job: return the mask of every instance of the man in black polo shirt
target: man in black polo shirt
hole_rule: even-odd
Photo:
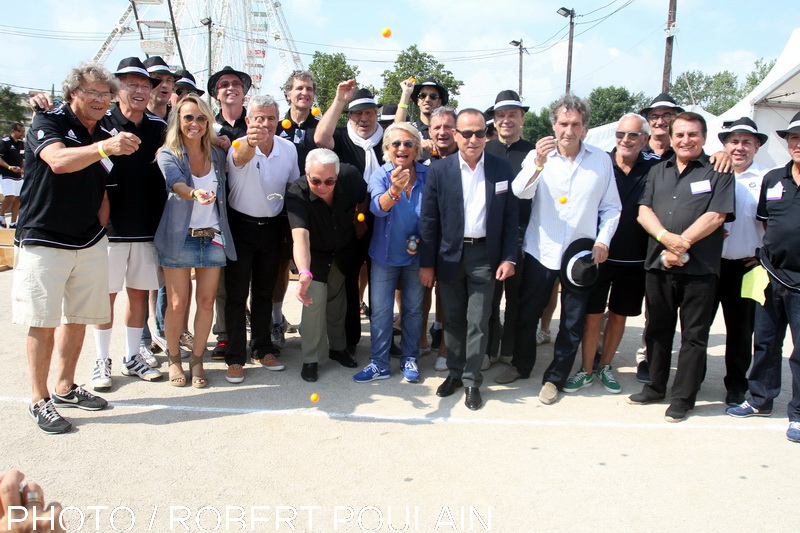
[[[800,235],[800,220],[800,113],[796,113],[787,128],[775,132],[786,140],[791,160],[785,166],[769,171],[763,179],[756,218],[765,223],[766,230],[762,247],[756,252],[761,264],[769,274],[769,283],[765,291],[765,304],[756,308],[753,363],[748,380],[750,399],[735,407],[728,408],[726,412],[733,417],[768,416],[772,413],[774,399],[779,395],[781,388],[781,371],[784,336],[788,325],[795,340],[789,363],[792,376],[792,397],[787,410],[790,423],[786,435],[790,441],[800,442],[800,344],[796,340],[800,334]]]
[[[338,156],[341,162],[350,164],[357,168],[366,184],[370,177],[384,162],[382,150],[383,128],[378,124],[377,101],[368,89],[355,89],[355,79],[343,81],[338,85],[335,99],[318,124],[315,134],[315,142],[317,146],[332,149]],[[350,271],[344,273],[346,278],[347,306],[345,327],[347,338],[347,350],[353,355],[361,336],[360,306],[362,302],[368,276],[360,282],[359,278],[362,273],[362,267],[368,259],[368,249],[370,244],[373,215],[367,209],[365,221],[356,223],[357,251]],[[336,127],[337,121],[346,104],[348,109],[348,121],[346,127]]]
[[[529,110],[529,106],[523,106],[517,93],[512,90],[504,90],[497,95],[495,104],[486,112],[493,118],[498,137],[486,143],[486,152],[510,160],[513,177],[520,172],[524,158],[536,147],[533,143],[522,138],[525,113]],[[520,275],[514,275],[504,281],[497,281],[492,306],[492,313],[489,323],[489,337],[482,370],[488,369],[491,364],[497,361],[499,355],[509,364],[513,355],[515,323],[517,317]],[[524,254],[521,253],[521,246],[531,213],[531,199],[522,200],[518,199],[519,219],[518,257],[515,269],[521,274]],[[500,322],[500,302],[505,291],[506,305],[502,326]]]
[[[345,299],[344,276],[356,254],[355,220],[367,203],[367,184],[353,166],[339,162],[338,156],[329,149],[314,149],[307,155],[306,176],[294,182],[287,193],[286,202],[294,244],[294,260],[299,272],[297,297],[303,304],[301,324],[301,343],[303,355],[302,379],[309,382],[317,381],[319,361],[327,346],[330,358],[349,368],[355,368],[358,364],[346,350],[346,338],[344,328],[346,303]]]
[[[219,144],[226,152],[230,147],[232,141],[244,137],[247,133],[247,124],[245,120],[247,110],[244,106],[245,97],[252,84],[251,77],[246,73],[234,70],[231,66],[226,66],[221,70],[215,73],[209,78],[207,86],[208,91],[219,103],[220,111],[215,118]],[[215,321],[212,327],[212,333],[217,337],[217,342],[210,358],[218,360],[224,359],[227,351],[228,337],[226,332],[225,305],[225,281],[223,269],[220,275],[215,303]]]
[[[21,193],[21,206],[15,243],[19,248],[16,254],[12,297],[13,323],[29,326],[27,346],[33,393],[29,413],[39,428],[46,433],[62,433],[71,430],[71,424],[60,416],[55,407],[75,407],[87,410],[98,410],[107,407],[106,401],[91,394],[75,384],[74,375],[85,334],[85,325],[107,323],[109,319],[107,240],[105,236],[108,211],[105,189],[109,171],[112,167],[108,155],[129,155],[138,149],[139,141],[133,134],[123,132],[113,135],[99,126],[117,90],[117,82],[107,70],[96,64],[84,64],[71,70],[64,83],[63,92],[66,104],[54,110],[35,114],[26,141],[26,174]],[[47,383],[55,337],[55,329],[64,322],[58,340],[58,374],[54,389],[50,393]]]
[[[649,314],[645,337],[650,367],[651,383],[644,386],[643,391],[628,397],[628,403],[638,405],[661,401],[665,396],[670,369],[672,345],[678,314],[680,309],[682,339],[675,378],[672,387],[670,405],[665,414],[665,419],[670,422],[683,421],[694,406],[705,368],[709,332],[713,314],[714,298],[719,272],[724,234],[722,223],[733,220],[734,202],[733,174],[715,172],[702,148],[705,143],[707,131],[705,120],[698,113],[680,113],[670,125],[671,143],[676,155],[651,169],[640,204],[639,222],[650,235],[646,260],[646,298]]]
[[[164,179],[155,161],[156,152],[163,142],[166,122],[160,118],[147,112],[151,91],[162,84],[161,80],[151,77],[140,60],[134,56],[121,61],[115,74],[119,80],[119,103],[100,121],[100,127],[110,132],[127,132],[136,137],[140,143],[137,150],[131,155],[111,156],[112,169],[107,187],[110,210],[108,230],[108,247],[109,269],[108,288],[112,312],[112,320],[93,329],[98,357],[91,381],[94,390],[107,391],[112,387],[111,369],[112,363],[110,350],[113,321],[113,309],[117,294],[125,286],[127,297],[127,307],[125,312],[126,332],[126,349],[123,353],[122,375],[135,376],[147,381],[160,380],[163,374],[154,368],[158,363],[150,351],[139,354],[150,290],[158,290],[162,284],[153,238],[160,222],[167,195]]]
[[[22,173],[24,146],[23,138],[25,133],[25,126],[18,122],[13,122],[8,136],[0,139],[0,179],[2,179],[2,192],[4,197],[0,210],[0,227],[6,227],[5,216],[6,211],[11,209],[11,221],[10,228],[16,228],[19,206],[19,196],[22,183]]]
[[[648,142],[650,130],[646,119],[639,114],[629,113],[620,118],[615,135],[616,147],[609,153],[622,206],[619,224],[610,245],[608,259],[599,266],[599,282],[591,291],[588,303],[582,343],[582,369],[592,369],[598,343],[603,313],[608,306],[608,319],[604,330],[602,354],[595,377],[599,380],[607,391],[615,394],[621,392],[621,386],[612,373],[611,363],[623,336],[627,317],[640,315],[645,292],[645,277],[644,262],[647,252],[648,236],[637,220],[640,199],[644,190],[649,169],[662,160],[657,154],[642,152]]]

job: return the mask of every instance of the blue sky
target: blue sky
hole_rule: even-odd
[[[362,70],[358,82],[382,87],[381,71],[391,68],[398,51],[414,44],[434,55],[464,83],[459,100],[462,106],[489,107],[500,90],[518,87],[518,54],[508,41],[521,38],[532,54],[524,56],[523,100],[535,110],[557,98],[564,90],[567,48],[566,39],[548,39],[564,33],[567,20],[555,12],[560,7],[574,8],[578,16],[573,59],[572,92],[584,97],[596,86],[616,85],[651,95],[660,93],[668,0],[617,0],[575,0],[570,2],[531,0],[412,0],[368,3],[345,0],[284,0],[281,6],[305,66],[315,50],[343,53]],[[69,67],[92,57],[127,5],[127,0],[37,0],[35,10],[26,2],[5,2],[1,31],[4,57],[0,61],[0,83],[33,88],[48,88],[54,83],[58,88]],[[694,68],[709,73],[728,69],[743,79],[758,58],[777,58],[796,24],[800,28],[796,0],[772,0],[758,3],[751,0],[678,0],[676,34],[672,75]],[[286,76],[276,53],[268,48],[261,92],[276,94]],[[144,57],[135,40],[126,40],[117,45],[106,64],[112,70],[121,58],[133,55]],[[47,39],[7,34],[11,27],[36,29],[55,38]],[[196,32],[194,51],[205,47],[204,36]],[[391,27],[393,34],[389,39],[380,36],[382,28]],[[215,0],[218,4],[224,1],[250,6],[247,0]],[[205,0],[187,0],[197,6]]]

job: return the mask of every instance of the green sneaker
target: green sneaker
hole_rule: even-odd
[[[615,394],[621,393],[621,387],[619,383],[615,378],[612,372],[612,365],[605,365],[597,369],[595,374],[602,384],[606,391]]]
[[[563,392],[568,393],[575,392],[583,388],[592,386],[594,382],[594,379],[592,374],[581,369],[571,379],[570,377],[563,388]]]

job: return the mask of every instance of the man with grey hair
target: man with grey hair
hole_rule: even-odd
[[[251,294],[251,346],[253,362],[271,370],[281,370],[285,367],[274,356],[280,353],[271,341],[272,319],[272,295],[279,263],[279,255],[274,244],[286,231],[287,218],[280,216],[283,210],[286,191],[289,185],[299,178],[296,151],[290,142],[275,135],[279,114],[278,105],[271,96],[257,95],[251,97],[245,119],[247,126],[246,135],[238,139],[239,148],[230,148],[228,156],[228,215],[232,237],[236,243],[237,260],[228,262],[225,268],[226,305],[225,312],[228,347],[225,358],[228,367],[226,378],[230,383],[241,383],[245,377],[243,367],[246,361],[247,339],[245,313],[248,294]]]
[[[303,358],[301,377],[304,381],[315,382],[318,378],[318,365],[326,349],[330,358],[349,368],[355,368],[358,364],[346,351],[345,315],[346,307],[345,274],[357,256],[356,213],[364,207],[367,197],[367,185],[359,171],[352,165],[340,163],[339,158],[332,150],[320,148],[310,151],[306,159],[306,177],[294,182],[287,193],[286,204],[292,230],[294,259],[299,274],[297,292],[297,297],[303,305],[301,324],[302,330],[301,343]]]
[[[612,371],[611,363],[623,336],[627,317],[641,314],[645,291],[645,279],[644,260],[646,256],[648,236],[637,220],[639,208],[638,202],[643,192],[650,167],[662,161],[657,154],[643,151],[648,145],[650,128],[646,118],[634,113],[627,113],[619,120],[615,134],[616,146],[609,154],[622,207],[619,223],[610,245],[608,259],[599,266],[597,285],[589,293],[582,345],[582,367],[564,386],[564,392],[573,392],[592,385],[597,378],[607,391],[616,394],[621,392],[621,388]],[[608,317],[604,331],[602,352],[597,370],[592,372],[604,312],[608,307]]]
[[[46,433],[65,433],[73,426],[57,412],[56,407],[72,407],[88,410],[101,410],[108,404],[75,384],[74,375],[84,338],[86,324],[103,324],[110,320],[106,226],[108,219],[108,202],[105,189],[111,166],[108,155],[130,155],[138,149],[139,141],[132,133],[123,132],[113,135],[99,126],[119,88],[116,79],[102,66],[92,63],[72,69],[63,85],[64,105],[49,111],[36,113],[26,139],[26,175],[21,192],[21,207],[15,239],[16,253],[12,297],[13,323],[29,326],[27,347],[32,386],[32,402],[28,411],[39,428]],[[48,392],[48,378],[55,338],[55,327],[63,327],[57,342],[59,361],[55,386]]]
[[[532,199],[531,214],[523,244],[525,258],[523,262],[520,301],[515,334],[514,356],[510,367],[495,380],[500,383],[509,383],[521,378],[529,378],[536,358],[536,337],[531,334],[549,300],[555,280],[562,278],[560,327],[554,346],[554,359],[544,373],[539,400],[545,404],[552,404],[566,384],[582,337],[588,293],[575,287],[562,272],[562,259],[570,245],[581,238],[592,242],[591,258],[594,265],[607,260],[609,247],[620,217],[621,206],[610,159],[604,151],[583,142],[588,129],[589,107],[586,100],[567,94],[550,107],[550,118],[555,134],[538,140],[535,147],[526,157],[512,186],[514,194],[523,199]]]

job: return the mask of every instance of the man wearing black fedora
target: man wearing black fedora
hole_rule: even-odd
[[[219,103],[220,111],[215,118],[218,127],[218,141],[221,147],[227,151],[230,147],[232,141],[247,136],[247,124],[245,120],[247,110],[244,106],[245,97],[252,84],[251,77],[245,73],[234,69],[230,66],[226,66],[221,70],[215,73],[208,79],[207,90]],[[217,341],[211,357],[217,360],[224,359],[227,351],[228,339],[226,328],[225,308],[226,307],[224,268],[220,275],[215,303],[215,321],[212,327],[212,332],[216,337]]]
[[[719,283],[717,288],[714,311],[721,305],[726,326],[726,343],[725,352],[726,374],[724,381],[727,392],[725,401],[728,406],[737,406],[744,402],[747,389],[746,374],[752,359],[755,301],[741,296],[742,278],[757,264],[756,251],[762,244],[764,226],[755,218],[762,181],[767,169],[754,162],[754,158],[759,149],[768,139],[767,135],[759,132],[755,123],[749,117],[743,117],[728,125],[717,135],[733,161],[735,182],[735,206],[736,220],[724,225],[726,236],[723,244]]]
[[[523,161],[530,151],[535,150],[535,144],[521,137],[526,113],[530,107],[522,105],[519,94],[512,90],[504,90],[497,95],[495,105],[489,108],[486,114],[493,118],[498,137],[487,142],[486,152],[509,160],[514,177],[521,170]],[[497,284],[492,305],[492,315],[489,322],[489,339],[483,366],[485,370],[500,357],[507,362],[512,361],[515,329],[514,325],[517,316],[519,289],[521,275],[515,275]],[[531,200],[518,200],[519,223],[517,271],[521,273],[524,255],[520,250],[531,212]],[[500,323],[500,304],[504,292],[506,304],[503,324]]]
[[[182,69],[175,70],[175,79],[173,95],[171,99],[172,107],[178,104],[182,99],[191,94],[202,96],[206,93],[198,87],[195,78],[188,70]]]
[[[418,107],[420,114],[417,120],[412,123],[420,132],[424,141],[431,139],[429,130],[432,112],[436,109],[447,105],[449,98],[448,90],[433,78],[427,78],[420,83],[415,84],[412,77],[401,82],[401,98],[398,104],[398,111],[394,122],[401,122],[406,121],[408,114],[408,104],[413,101]],[[429,154],[432,150],[432,143],[424,142],[423,147]]]
[[[117,294],[125,287],[127,298],[127,307],[125,315],[126,348],[122,355],[122,374],[152,381],[160,379],[163,374],[154,368],[160,365],[151,352],[141,352],[140,345],[147,311],[149,291],[158,290],[163,283],[160,273],[153,239],[161,218],[167,195],[163,176],[155,161],[156,152],[164,142],[166,122],[147,111],[152,91],[161,86],[161,80],[152,76],[138,58],[132,57],[121,60],[115,75],[119,80],[118,103],[99,124],[110,131],[127,132],[137,140],[137,148],[132,154],[108,158],[113,165],[107,188],[110,211],[107,248],[109,267],[108,287],[112,311],[112,321],[94,327],[95,346],[98,354],[91,383],[95,390],[109,390],[112,386],[110,349],[113,321],[113,308]]]
[[[788,325],[795,340],[800,333],[800,236],[800,204],[797,199],[800,195],[800,113],[796,113],[787,128],[775,132],[786,141],[791,160],[784,166],[769,171],[763,179],[756,216],[767,226],[762,246],[758,252],[759,261],[769,274],[769,282],[765,291],[765,303],[756,307],[753,365],[748,380],[750,398],[738,406],[728,408],[727,413],[733,417],[771,416],[774,401],[781,391],[781,372],[784,336]],[[786,437],[793,442],[800,442],[800,343],[795,341],[789,362],[792,378],[792,397],[787,408],[789,421]]]
[[[151,93],[150,100],[148,107],[149,112],[165,120],[166,120],[171,109],[171,101],[173,94],[174,84],[177,78],[177,74],[171,70],[164,60],[159,56],[152,56],[143,60],[143,65],[147,70],[151,77],[157,79],[159,82]]]
[[[705,368],[708,341],[724,236],[723,222],[734,219],[734,187],[732,174],[715,171],[703,149],[707,131],[705,121],[701,115],[685,112],[677,115],[670,127],[672,146],[676,155],[652,168],[641,200],[638,220],[650,236],[645,264],[646,274],[646,301],[649,313],[645,334],[651,381],[642,391],[629,397],[628,404],[641,405],[661,401],[666,396],[671,364],[673,339],[678,318],[680,314],[682,338],[669,406],[665,414],[667,422],[681,422],[694,407]]]
[[[643,151],[657,154],[665,159],[669,159],[674,153],[671,147],[670,140],[669,127],[677,114],[684,112],[684,108],[678,105],[674,99],[669,95],[665,93],[661,93],[652,100],[649,106],[641,109],[638,113],[647,119],[651,130],[649,144]]]
[[[606,261],[610,243],[618,224],[621,207],[610,160],[605,151],[582,142],[588,129],[589,107],[585,100],[569,94],[554,102],[549,111],[555,136],[542,137],[524,160],[522,170],[513,181],[513,193],[521,199],[532,199],[531,215],[527,225],[523,248],[525,258],[523,263],[518,317],[515,326],[514,355],[511,366],[494,380],[499,383],[510,383],[518,379],[530,377],[537,356],[536,336],[532,333],[550,299],[555,281],[562,278],[560,329],[555,341],[553,360],[544,373],[539,398],[543,404],[553,404],[569,378],[582,336],[588,293],[566,283],[561,273],[567,247],[578,239],[587,238],[592,240],[591,255],[594,264]]]
[[[370,177],[384,162],[381,146],[383,137],[383,129],[378,122],[378,104],[371,92],[365,88],[356,90],[356,79],[349,79],[338,84],[335,98],[330,107],[324,114],[316,129],[314,139],[317,146],[332,149],[342,162],[350,164],[357,168],[364,180],[368,183]],[[355,225],[358,249],[350,271],[345,272],[345,282],[347,305],[345,325],[347,340],[347,351],[351,358],[361,337],[361,325],[360,310],[368,277],[360,282],[361,270],[367,259],[373,216],[365,204],[357,206],[358,212],[366,214],[364,221],[357,221]],[[346,107],[348,119],[346,127],[336,127],[338,119]],[[338,354],[342,360],[346,360],[345,354]]]

